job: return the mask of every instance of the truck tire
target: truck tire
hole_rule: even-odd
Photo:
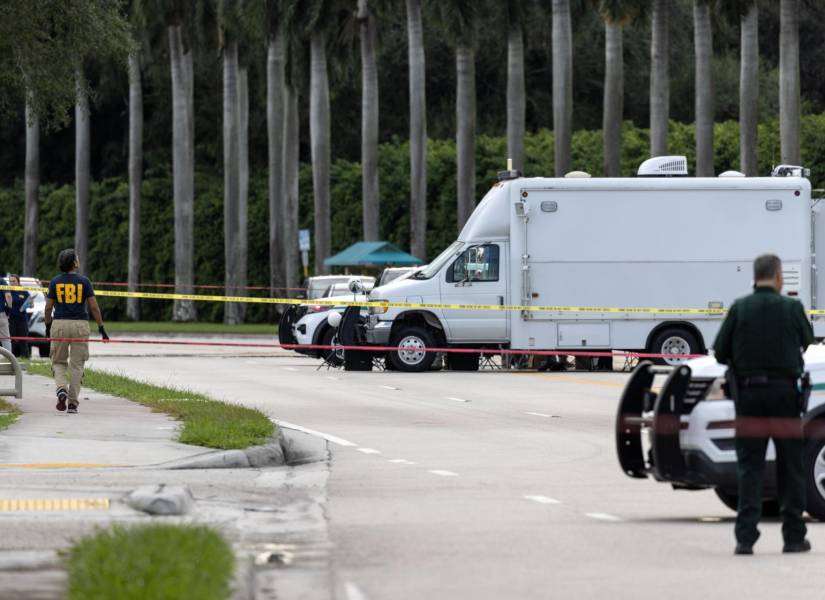
[[[687,329],[679,327],[669,327],[662,330],[654,337],[649,352],[656,354],[697,354],[701,352],[700,344],[695,335]],[[679,358],[656,358],[652,360],[658,364],[663,365],[676,366],[684,363],[687,359]]]
[[[813,517],[820,521],[825,521],[825,438],[814,438],[807,441],[805,454],[806,458],[807,488],[807,512]]]
[[[335,367],[341,367],[344,363],[344,350],[321,349],[319,352],[324,360],[331,365]],[[332,327],[326,327],[319,339],[319,345],[325,345],[323,346],[333,345],[338,343],[337,336],[337,329],[333,329]]]
[[[447,353],[446,357],[448,366],[449,369],[455,371],[478,371],[479,369],[480,355],[472,353]]]
[[[735,492],[729,492],[720,488],[715,488],[714,490],[717,496],[727,507],[736,512],[738,508],[738,494]],[[772,517],[779,516],[780,509],[778,499],[765,499],[763,502],[762,512],[763,516]]]
[[[390,346],[399,347],[399,350],[388,352],[387,359],[395,370],[406,372],[421,372],[429,370],[436,358],[436,352],[426,351],[426,349],[435,347],[435,338],[429,330],[423,327],[414,325],[400,326],[399,331],[392,338]]]

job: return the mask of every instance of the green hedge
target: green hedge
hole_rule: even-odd
[[[95,281],[126,281],[127,272],[128,230],[128,188],[125,178],[110,178],[91,185],[90,253],[84,268]],[[142,207],[142,281],[169,282],[174,280],[172,188],[171,168],[167,165],[151,165],[146,169]],[[221,283],[223,279],[223,181],[219,174],[202,169],[196,175],[195,246],[196,283]],[[455,143],[451,140],[431,140],[428,145],[428,256],[433,257],[456,237]],[[381,230],[384,237],[404,248],[409,248],[409,144],[395,139],[381,145],[379,162],[381,193]],[[42,185],[38,277],[49,278],[55,274],[54,261],[59,250],[73,245],[74,187]],[[332,249],[338,251],[361,238],[361,164],[338,159],[332,166]],[[268,278],[268,227],[266,173],[262,171],[252,173],[249,195],[249,285],[266,285]],[[23,213],[23,184],[19,181],[13,186],[0,189],[0,272],[21,270],[22,263]],[[825,187],[825,114],[804,116],[802,126],[802,162],[811,168],[814,187]],[[477,141],[477,198],[481,198],[495,180],[497,172],[505,167],[506,141],[501,137],[480,136]],[[553,174],[553,133],[544,130],[528,135],[526,142],[527,163],[524,170],[527,177]],[[573,138],[573,163],[576,168],[600,175],[602,159],[600,131],[577,131]],[[715,125],[715,171],[738,168],[739,142],[738,123],[730,121]],[[650,155],[648,131],[625,124],[621,173],[633,177],[639,164]],[[759,172],[766,175],[779,159],[779,129],[776,120],[759,126]],[[670,152],[687,156],[692,166],[695,155],[694,126],[671,122]],[[300,227],[313,228],[311,166],[305,163],[300,170]],[[165,301],[144,301],[143,317],[150,320],[170,319],[171,306]],[[125,318],[125,301],[105,299],[103,306],[107,319],[117,320]],[[199,317],[203,320],[221,321],[222,305],[201,303]],[[250,306],[246,318],[254,322],[266,321],[270,313],[265,306]]]

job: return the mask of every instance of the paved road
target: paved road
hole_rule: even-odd
[[[261,350],[256,357],[232,351],[222,356],[139,356],[138,349],[125,356],[113,345],[96,349],[91,365],[164,384],[190,388],[261,409],[276,418],[326,434],[333,450],[326,509],[329,535],[333,543],[332,576],[335,597],[347,600],[553,598],[731,598],[819,597],[825,583],[820,554],[825,551],[825,527],[812,523],[810,536],[816,551],[806,556],[782,556],[779,524],[766,523],[755,557],[733,557],[732,515],[711,492],[674,492],[667,485],[628,479],[618,469],[613,448],[614,409],[626,375],[601,373],[550,374],[494,372],[368,373],[316,370],[318,362],[281,351]]]

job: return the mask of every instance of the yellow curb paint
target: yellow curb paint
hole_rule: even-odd
[[[71,469],[76,468],[80,469],[87,468],[108,468],[121,466],[122,465],[87,463],[70,463],[5,463],[0,463],[0,469],[4,468],[11,469],[15,468],[28,469]]]
[[[47,499],[25,498],[23,499],[0,499],[0,512],[38,512],[61,511],[109,510],[110,506],[109,498],[57,498]]]

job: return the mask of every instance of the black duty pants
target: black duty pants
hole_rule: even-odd
[[[785,543],[799,543],[806,537],[806,526],[802,518],[805,505],[804,443],[796,389],[789,385],[756,386],[743,388],[736,403],[736,447],[738,463],[738,511],[735,528],[737,542],[750,545],[754,544],[760,536],[757,528],[762,510],[763,476],[768,439],[772,438],[776,448],[776,464],[778,496],[783,524],[782,532]]]
[[[28,327],[28,323],[26,319],[10,318],[9,323],[10,335],[13,337],[28,337],[29,333]],[[14,355],[18,357],[29,358],[30,354],[29,342],[25,340],[12,340],[12,351]]]

